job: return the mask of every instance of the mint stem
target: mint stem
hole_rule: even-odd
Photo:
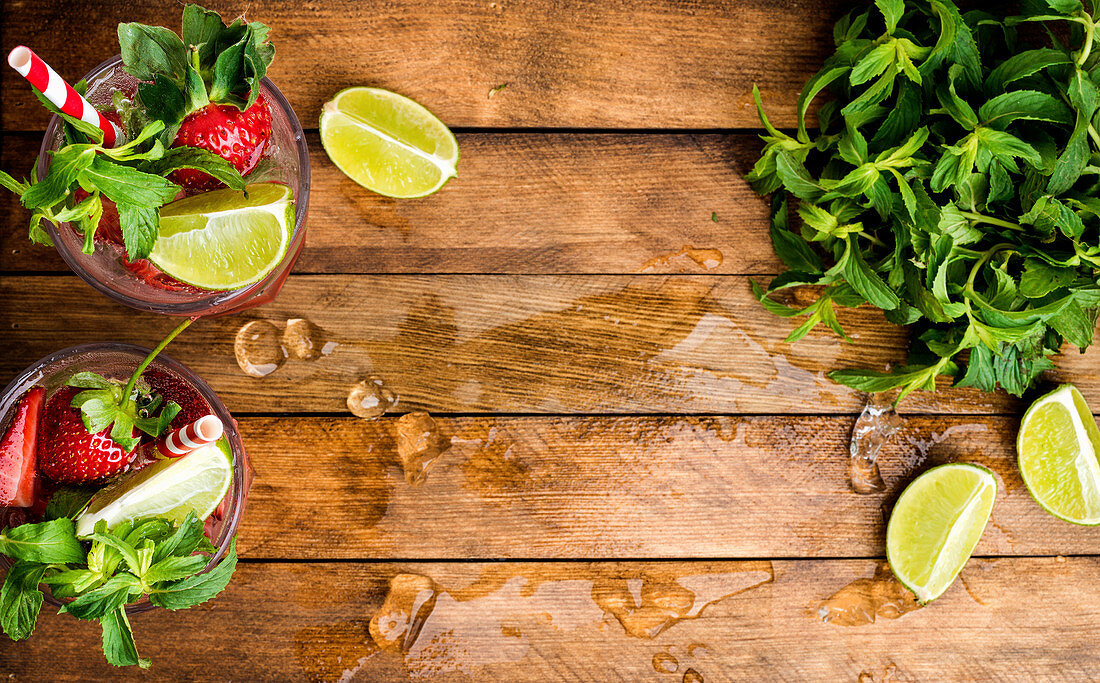
[[[139,365],[129,379],[127,384],[124,389],[123,396],[124,404],[133,400],[131,395],[138,379],[151,363],[173,339],[190,326],[197,318],[188,318],[179,325],[162,340]]]

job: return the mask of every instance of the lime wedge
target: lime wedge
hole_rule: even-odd
[[[377,193],[396,198],[422,197],[434,193],[455,175],[460,150],[454,136],[444,124],[423,106],[403,96],[379,88],[353,87],[341,91],[324,105],[320,119],[320,130],[322,145],[333,163],[352,180]]]
[[[1017,440],[1018,465],[1023,480],[1035,501],[1050,514],[1075,524],[1100,525],[1100,463],[1097,455],[1100,451],[1100,431],[1083,397],[1073,385],[1066,384],[1035,401],[1024,415]]]
[[[180,458],[161,460],[115,482],[95,494],[76,522],[76,534],[83,537],[90,535],[98,521],[106,520],[109,529],[125,521],[159,517],[179,524],[191,510],[201,519],[209,517],[224,497],[232,480],[232,463],[222,448],[214,444],[196,450]]]
[[[149,257],[157,267],[178,280],[204,289],[217,290],[236,289],[262,280],[279,264],[285,254],[294,222],[294,203],[290,187],[274,183],[256,183],[246,187],[247,193],[229,189],[216,190],[175,201],[161,208],[159,235]]]
[[[894,573],[902,584],[912,591],[922,604],[939,597],[952,583],[968,559],[981,537],[993,507],[996,490],[996,478],[987,468],[971,464],[953,463],[932,468],[910,483],[898,499],[890,518],[887,531],[887,558]]]

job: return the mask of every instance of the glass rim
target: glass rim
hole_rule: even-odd
[[[161,352],[151,365],[163,364],[195,388],[223,423],[224,432],[233,456],[233,479],[230,489],[233,493],[233,506],[225,512],[225,524],[215,544],[217,549],[202,571],[209,571],[224,558],[242,520],[248,491],[248,470],[251,466],[235,422],[228,410],[214,391],[205,381],[181,363]],[[140,363],[153,349],[122,342],[94,342],[70,346],[52,353],[31,364],[7,384],[0,393],[0,416],[5,415],[14,403],[33,383],[38,381],[49,366],[75,356],[98,353],[120,353],[131,355]],[[134,614],[150,609],[155,606],[146,600],[127,607],[127,613]],[[43,598],[55,608],[63,603],[46,590]],[[0,554],[0,566],[10,565],[11,559]]]
[[[246,300],[254,292],[260,291],[285,276],[282,263],[262,280],[238,289],[210,293],[209,297],[194,301],[155,303],[120,292],[87,272],[61,239],[57,227],[47,222],[46,229],[57,251],[71,271],[100,293],[117,302],[135,309],[161,314],[183,316],[206,314],[213,307],[225,307],[235,301]],[[296,259],[304,240],[305,222],[308,208],[311,183],[311,171],[309,153],[301,123],[289,102],[272,80],[265,76],[260,82],[291,126],[299,161],[298,185],[295,196],[295,224],[283,260]],[[44,171],[48,152],[51,148],[62,119],[54,113],[47,125],[35,167],[38,174]],[[84,75],[82,80],[89,81],[109,69],[122,64],[121,54],[105,60]]]

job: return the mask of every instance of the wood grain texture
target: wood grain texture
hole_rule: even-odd
[[[863,673],[877,681],[974,680],[1088,680],[1100,665],[1095,643],[1095,621],[1100,605],[1096,592],[1080,588],[1100,581],[1100,561],[1095,558],[971,560],[956,583],[934,604],[896,619],[853,628],[824,623],[815,614],[820,602],[854,580],[874,574],[875,561],[735,562],[339,565],[243,565],[225,593],[207,606],[177,613],[155,612],[133,618],[140,653],[154,659],[151,672],[113,670],[102,661],[97,624],[80,623],[64,615],[44,615],[32,639],[0,648],[0,667],[26,681],[136,680],[206,681],[213,676],[252,681],[576,681],[583,680],[680,682],[691,668],[709,683],[739,680],[856,680]],[[654,638],[631,637],[624,629],[653,625],[666,627]],[[410,607],[417,616],[418,632],[402,634]],[[393,639],[404,640],[405,647],[379,647]],[[409,594],[423,596],[417,610]]]
[[[306,244],[295,270],[307,273],[577,273],[702,272],[733,274],[776,273],[779,268],[767,233],[767,206],[742,179],[759,148],[755,137],[746,135],[689,135],[459,134],[462,155],[460,176],[430,198],[399,201],[371,193],[347,178],[327,158],[316,134],[309,134],[313,174]],[[28,215],[12,194],[0,194],[0,272],[68,272],[67,266],[52,248],[32,245],[27,238]],[[37,154],[40,137],[28,133],[0,136],[0,169],[23,176]],[[687,247],[718,251],[717,262],[694,262],[687,254],[668,258]]]
[[[278,55],[268,75],[283,90],[306,128],[315,127],[322,104],[341,88],[368,84],[400,92],[427,106],[449,126],[631,128],[702,128],[757,127],[750,89],[759,84],[778,125],[790,125],[797,94],[808,77],[818,70],[831,42],[831,25],[844,9],[843,3],[793,0],[652,3],[639,0],[617,3],[587,0],[547,3],[475,0],[372,2],[305,2],[266,0],[247,3],[248,18],[270,24]],[[149,0],[93,2],[6,0],[0,46],[5,54],[18,43],[27,43],[72,82],[118,51],[116,27],[121,20],[180,28],[180,5]],[[4,96],[0,125],[4,130],[42,130],[47,117],[18,75],[6,69],[0,80]],[[241,11],[242,3],[218,0],[206,4],[229,18]],[[489,98],[489,90],[506,83],[506,87]]]
[[[348,388],[370,373],[379,377],[400,396],[402,409],[438,412],[540,413],[853,413],[862,409],[863,395],[828,381],[825,371],[856,365],[879,368],[904,360],[906,333],[868,308],[841,310],[841,321],[856,340],[850,344],[820,329],[793,346],[782,341],[795,324],[766,312],[753,297],[747,278],[716,276],[323,276],[292,276],[274,303],[243,315],[196,324],[169,352],[211,383],[234,412],[344,412]],[[175,323],[114,306],[73,277],[8,277],[0,280],[0,318],[7,328],[0,342],[0,375],[9,377],[39,358],[65,345],[109,339],[153,346]],[[304,316],[320,329],[316,339],[339,344],[331,355],[314,362],[290,361],[262,380],[243,374],[233,357],[233,340],[240,325],[258,318],[278,324]],[[1004,395],[945,388],[937,393],[918,393],[906,402],[910,410],[978,414],[1016,409]],[[1087,369],[1089,356],[1068,356],[1060,371],[1077,381],[1094,405],[1100,405],[1100,385]],[[59,308],[35,302],[80,302]]]
[[[242,434],[257,474],[242,527],[241,552],[245,557],[311,559],[677,558],[870,557],[885,555],[885,520],[896,497],[920,471],[948,461],[976,462],[993,469],[1000,481],[993,517],[976,551],[978,555],[1100,554],[1100,537],[1091,529],[1064,523],[1043,512],[1029,496],[1018,474],[1014,444],[1018,421],[1010,418],[910,417],[878,458],[887,489],[879,495],[857,495],[849,487],[848,446],[853,420],[845,417],[436,418],[441,434],[454,445],[429,468],[424,484],[407,484],[396,448],[394,417],[371,422],[350,418],[257,418],[241,419]]]

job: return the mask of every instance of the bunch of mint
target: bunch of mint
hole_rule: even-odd
[[[35,168],[28,180],[20,181],[0,170],[0,185],[19,196],[22,205],[31,211],[30,238],[32,242],[52,246],[52,240],[42,226],[43,219],[59,227],[63,223],[73,223],[84,237],[84,253],[93,254],[95,233],[103,214],[103,199],[111,200],[117,207],[124,246],[131,261],[148,257],[159,235],[159,209],[177,196],[182,189],[166,177],[175,170],[187,168],[203,171],[234,189],[244,189],[244,180],[230,162],[207,150],[191,147],[167,148],[159,137],[166,127],[162,121],[145,122],[140,129],[124,131],[128,140],[113,148],[103,147],[104,134],[98,127],[63,113],[36,91],[43,105],[62,118],[63,147],[50,153],[50,163],[45,177],[39,178]],[[87,85],[82,81],[73,87],[83,95]]]
[[[67,601],[59,610],[82,620],[97,620],[101,623],[103,649],[106,660],[114,666],[138,665],[146,669],[151,661],[139,657],[124,606],[147,596],[152,604],[172,610],[184,609],[203,603],[219,594],[230,583],[237,561],[234,538],[225,557],[210,571],[202,573],[211,559],[204,554],[217,551],[204,534],[203,522],[192,512],[177,526],[162,518],[123,523],[108,532],[105,521],[98,523],[87,550],[77,537],[71,516],[80,512],[91,493],[81,489],[61,490],[52,497],[46,514],[53,520],[0,531],[0,553],[15,559],[0,588],[0,626],[12,640],[22,640],[32,635],[44,597],[39,584],[49,585],[54,597]]]
[[[869,303],[883,310],[888,321],[914,328],[909,362],[889,372],[849,368],[829,373],[832,380],[869,393],[900,388],[898,401],[915,389],[935,390],[937,376],[954,376],[954,384],[1021,395],[1052,362],[1050,358],[1066,340],[1083,350],[1091,343],[1100,303],[1100,47],[1093,49],[1099,13],[1076,0],[1023,0],[1012,17],[1001,11],[961,11],[949,0],[875,0],[873,9],[844,16],[834,27],[835,53],[804,87],[797,105],[798,129],[790,136],[770,124],[754,90],[767,144],[748,178],[759,194],[773,193],[771,237],[777,254],[789,269],[755,293],[768,310],[785,317],[807,316],[787,339],[795,342],[820,322],[844,337],[834,307]],[[803,284],[822,287],[814,304],[798,310],[775,301],[772,292]],[[827,89],[834,97],[819,109],[819,132],[812,136],[804,121],[810,102]],[[792,227],[791,207],[800,220]]]

